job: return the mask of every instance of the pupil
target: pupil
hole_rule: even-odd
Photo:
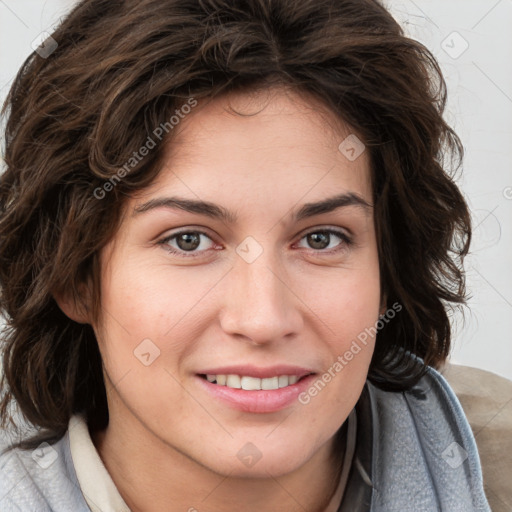
[[[200,242],[200,238],[199,234],[184,233],[179,236],[177,240],[178,246],[183,250],[192,250],[198,247]]]
[[[315,248],[318,249],[322,249],[328,246],[329,244],[329,235],[326,233],[313,233],[309,235],[308,234],[310,244]]]

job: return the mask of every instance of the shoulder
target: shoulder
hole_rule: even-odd
[[[459,399],[472,430],[477,444],[481,462],[485,489],[492,510],[499,511],[512,510],[512,488],[510,484],[510,476],[512,472],[512,381],[489,372],[475,368],[450,364],[445,367],[442,372]]]
[[[404,392],[390,392],[381,390],[370,384],[369,389],[372,400],[374,431],[372,477],[374,485],[374,510],[388,510],[389,504],[393,504],[393,510],[407,510],[413,498],[415,510],[420,511],[441,510],[486,512],[490,510],[483,489],[481,468],[476,444],[468,422],[458,399],[445,378],[434,369],[428,368],[427,372],[412,389]]]
[[[17,449],[4,451],[8,444],[6,432],[1,432],[3,441],[0,445],[1,452],[0,457],[0,511],[5,512],[31,511],[46,512],[84,512],[89,511],[79,487],[74,471],[69,448],[69,439],[67,434],[60,440],[53,444],[43,443],[36,449],[32,451]]]

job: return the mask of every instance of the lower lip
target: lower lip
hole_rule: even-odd
[[[222,401],[231,407],[244,412],[257,413],[270,413],[279,411],[289,406],[298,400],[298,396],[308,388],[315,377],[315,374],[311,374],[292,385],[274,390],[247,390],[230,388],[212,383],[200,376],[196,376],[202,386],[211,396]]]

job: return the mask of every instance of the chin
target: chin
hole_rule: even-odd
[[[233,442],[226,450],[226,446],[219,448],[218,452],[221,456],[202,463],[216,473],[233,478],[269,478],[269,476],[278,477],[291,473],[301,467],[309,458],[313,448],[292,440],[288,440],[289,444],[284,443],[276,437],[277,442],[269,443],[268,439],[259,441]],[[297,446],[301,446],[301,450],[297,450]]]

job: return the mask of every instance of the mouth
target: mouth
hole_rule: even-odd
[[[214,385],[223,386],[233,389],[240,389],[248,391],[257,391],[262,390],[271,391],[289,387],[294,385],[301,381],[314,373],[308,373],[304,375],[276,375],[271,377],[261,378],[246,375],[228,374],[199,374],[200,377]]]
[[[295,368],[282,368],[278,371],[246,369],[246,372],[234,373],[202,373],[196,374],[196,381],[199,385],[199,389],[215,402],[232,409],[248,413],[276,413],[299,403],[298,397],[313,384],[317,374],[307,370]],[[258,377],[253,374],[259,374],[263,376]],[[253,375],[246,375],[249,371]]]

